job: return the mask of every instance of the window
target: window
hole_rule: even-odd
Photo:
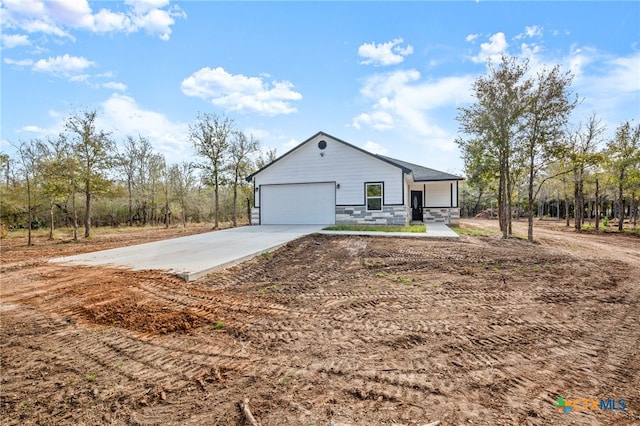
[[[382,205],[383,183],[366,183],[366,203],[368,211],[382,211]]]

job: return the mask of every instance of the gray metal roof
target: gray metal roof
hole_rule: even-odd
[[[410,170],[413,176],[414,181],[418,182],[433,181],[465,180],[462,177],[411,163],[376,154],[376,157]]]

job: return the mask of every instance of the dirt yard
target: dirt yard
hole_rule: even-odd
[[[246,397],[251,411],[260,425],[423,425],[438,421],[443,425],[477,424],[484,425],[631,425],[640,423],[640,238],[613,234],[575,234],[552,222],[536,227],[537,245],[516,239],[504,241],[497,236],[464,236],[458,241],[311,235],[250,261],[190,283],[157,272],[49,265],[46,257],[141,241],[142,235],[103,236],[88,243],[50,243],[28,248],[2,240],[0,419],[2,424],[249,425],[238,405]],[[625,400],[627,410],[571,410],[565,414],[554,406],[561,395],[569,402],[584,398]],[[495,229],[495,220],[464,221],[464,228]],[[523,222],[515,228],[525,234]]]

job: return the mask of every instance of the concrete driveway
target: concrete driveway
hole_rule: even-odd
[[[266,251],[273,250],[295,239],[321,230],[325,225],[262,225],[258,226],[247,226],[177,238],[77,255],[51,259],[52,262],[91,266],[102,265],[128,268],[135,270],[163,270],[179,276],[188,281],[194,280],[216,269],[227,267],[256,256]]]

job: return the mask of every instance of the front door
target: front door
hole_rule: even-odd
[[[412,217],[412,221],[418,221],[423,222],[423,201],[422,197],[423,195],[421,191],[411,191],[411,197]]]

